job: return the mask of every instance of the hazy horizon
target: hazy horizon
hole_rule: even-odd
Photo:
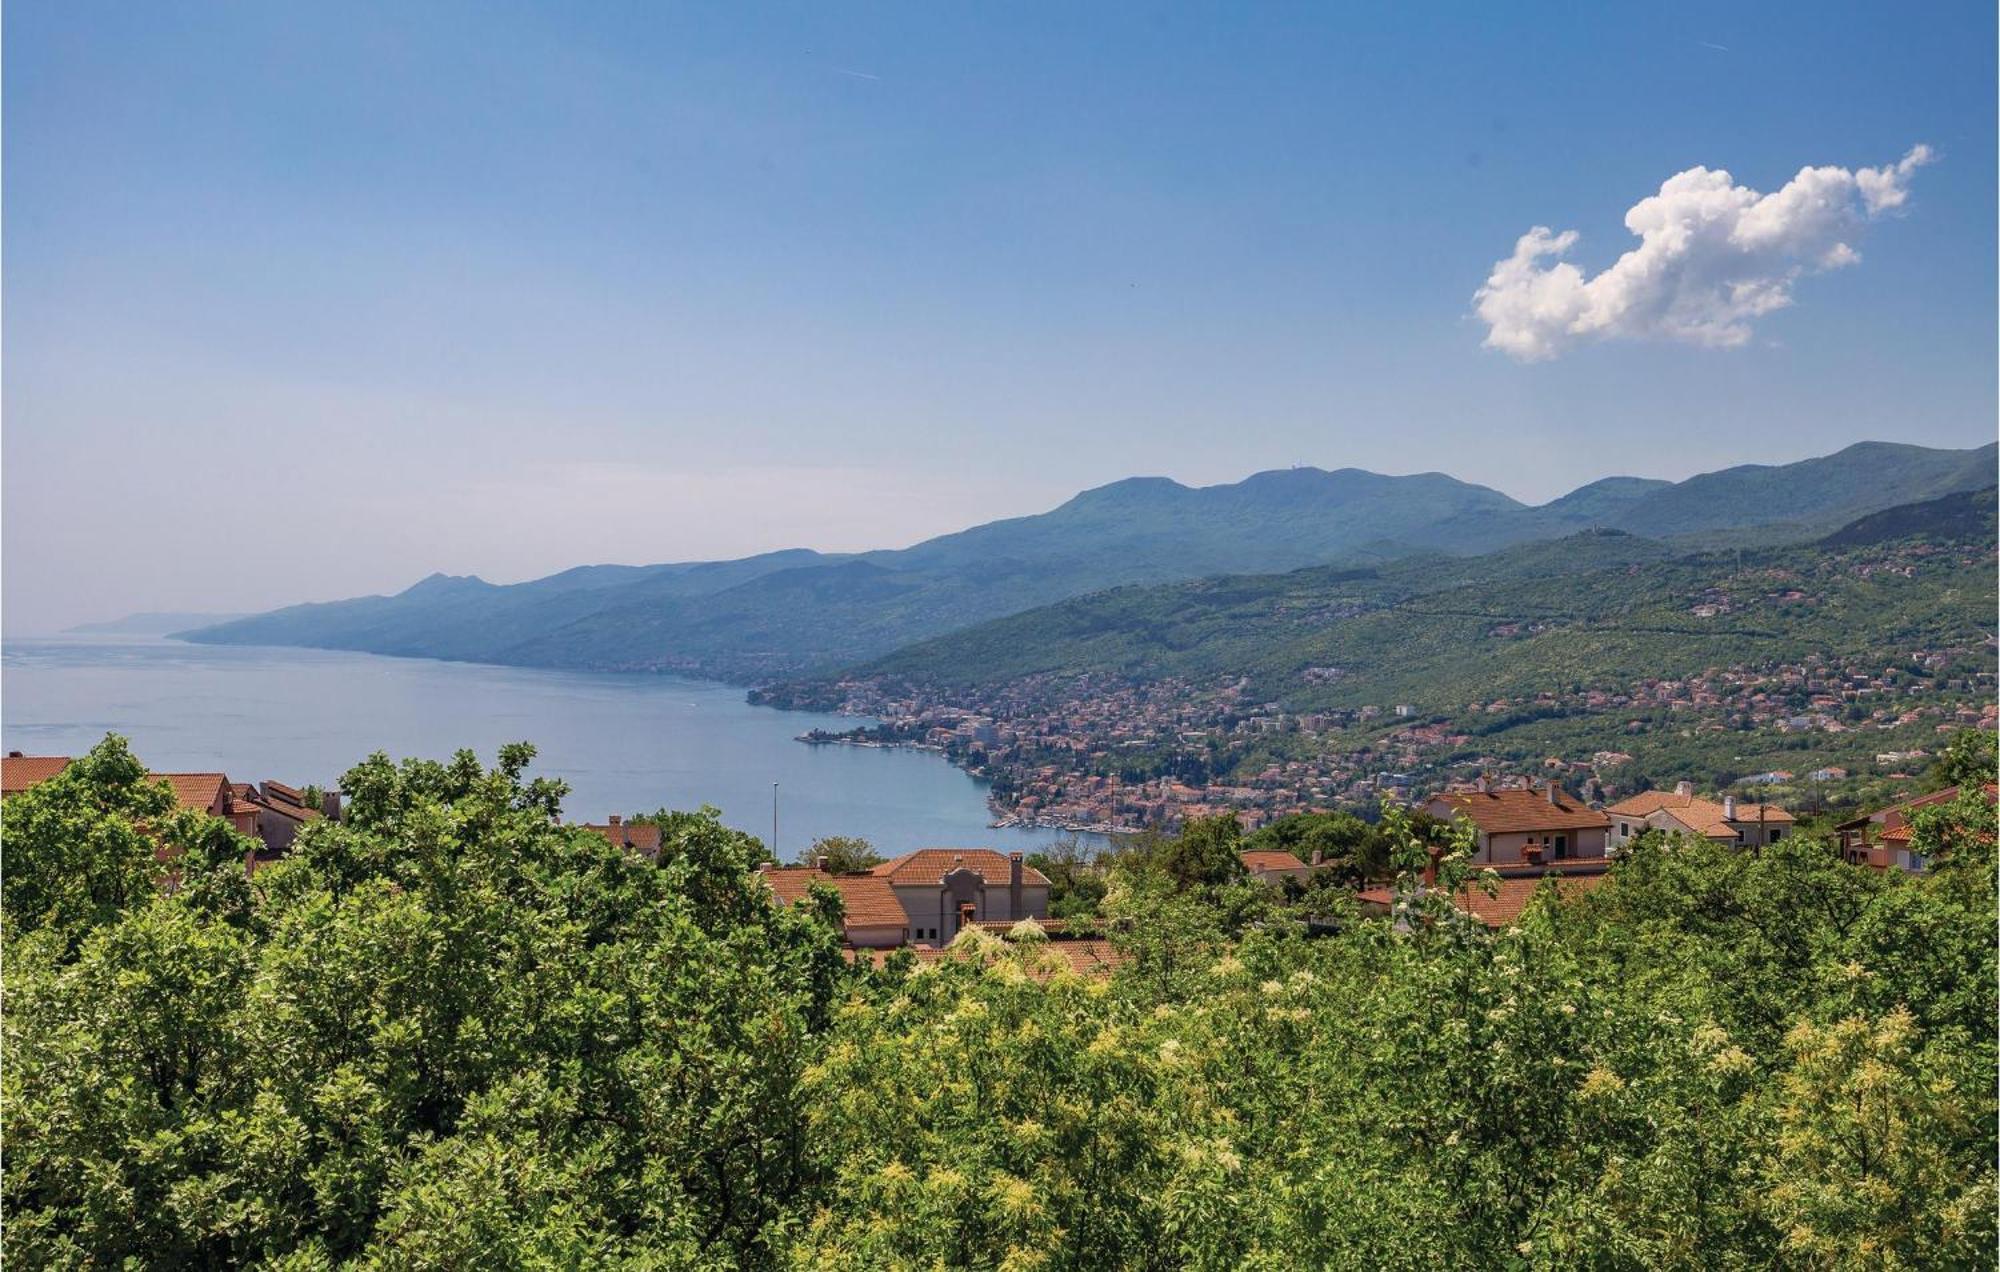
[[[986,522],[944,527],[905,542],[860,544],[850,546],[828,547],[810,543],[785,543],[725,557],[660,559],[656,560],[578,560],[547,570],[510,577],[496,577],[471,570],[426,569],[399,582],[393,582],[351,593],[302,596],[258,606],[241,607],[232,613],[238,616],[303,603],[348,599],[354,596],[393,595],[431,576],[476,577],[486,582],[503,585],[530,581],[570,568],[605,565],[646,566],[664,564],[682,564],[707,560],[729,560],[779,551],[805,549],[831,554],[901,549]],[[36,637],[63,634],[76,627],[108,623],[132,617],[150,617],[162,613],[178,613],[231,616],[228,610],[200,611],[169,608],[159,610],[125,609],[76,620],[60,627],[45,629],[9,627],[2,634],[7,636]],[[1503,490],[1499,491],[1527,506],[1539,506],[1581,487],[1600,481],[1621,477],[1652,479],[1660,475],[1639,473],[1609,473],[1587,480],[1547,498],[1533,501],[1522,499]],[[1239,477],[1214,481],[1187,482],[1177,478],[1168,478],[1186,486],[1197,487],[1234,484],[1257,474],[1246,473]],[[1003,513],[991,520],[1046,513],[1067,499],[1057,504],[1014,513]],[[1433,469],[1380,475],[1407,476],[1442,473],[1447,476],[1457,476],[1444,470]],[[1698,469],[1663,479],[1678,481],[1715,469]],[[1770,462],[1779,464],[1820,457],[1816,454],[1804,454]],[[1119,479],[1160,477],[1165,474],[1135,474]],[[1291,466],[1333,471],[1328,466],[1305,464]],[[1856,443],[1884,439],[1856,439]],[[1280,470],[1260,469],[1259,473]]]
[[[5,13],[4,631],[50,631],[145,610],[241,611],[399,589],[435,571],[515,582],[583,563],[727,559],[788,547],[879,549],[1054,507],[1079,491],[1141,474],[1206,486],[1289,465],[1450,474],[1537,504],[1604,475],[1664,477],[1827,454],[1864,439],[1967,448],[1994,436],[1994,12],[1965,4],[1948,20],[1710,4],[1660,11],[1357,12],[1027,8],[992,14],[777,6],[754,14],[476,7],[131,7],[11,4]]]

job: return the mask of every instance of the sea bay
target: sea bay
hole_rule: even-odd
[[[777,783],[777,855],[792,860],[820,835],[861,835],[887,856],[924,846],[978,846],[1030,850],[1061,835],[1054,830],[991,829],[982,785],[934,754],[905,750],[803,745],[795,737],[810,728],[849,729],[855,719],[751,706],[738,686],[659,675],[550,671],[293,648],[192,645],[163,639],[122,637],[8,638],[0,648],[0,734],[6,749],[35,754],[80,754],[112,731],[129,737],[139,757],[159,772],[221,770],[235,780],[337,785],[341,773],[375,749],[397,757],[445,758],[467,746],[490,764],[500,744],[523,739],[539,749],[531,774],[561,778],[572,788],[564,812],[571,821],[713,804],[728,824],[772,840],[773,782]]]

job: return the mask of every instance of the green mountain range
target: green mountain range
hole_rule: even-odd
[[[1022,613],[925,641],[851,669],[846,677],[894,677],[951,692],[979,691],[1038,675],[1096,675],[1133,680],[1248,676],[1256,696],[1302,710],[1402,701],[1455,705],[1585,683],[1611,684],[1691,674],[1717,666],[1812,654],[1858,654],[1912,643],[1977,644],[1989,633],[1996,600],[1993,566],[1996,491],[1991,487],[1871,514],[1814,543],[1690,552],[1615,530],[1589,530],[1559,541],[1522,544],[1483,557],[1416,556],[1370,568],[1317,567],[1283,574],[1215,577],[1167,585],[1114,589]],[[806,681],[766,692],[766,699],[804,705]],[[1880,559],[1889,544],[1908,550],[1890,569]]]
[[[902,549],[833,556],[799,548],[726,562],[584,567],[505,587],[470,577],[433,576],[398,594],[301,605],[180,634],[197,642],[290,645],[520,665],[672,671],[754,684],[861,662],[928,638],[1107,588],[1296,569],[1338,561],[1382,564],[1420,557],[1462,555],[1605,528],[1683,544],[1804,540],[1881,509],[1993,483],[1995,446],[1962,451],[1865,442],[1827,457],[1781,466],[1741,466],[1673,483],[1625,477],[1595,482],[1543,506],[1527,506],[1491,489],[1436,473],[1402,476],[1305,468],[1260,473],[1233,484],[1194,488],[1161,478],[1134,478],[1084,492],[1049,513],[989,523]]]

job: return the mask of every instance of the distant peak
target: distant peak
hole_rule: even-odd
[[[494,586],[475,575],[455,576],[436,571],[404,591],[401,595],[419,595],[442,592],[490,588]]]
[[[1187,493],[1189,488],[1170,478],[1157,476],[1127,478],[1083,491],[1069,501],[1070,506],[1081,505],[1085,506],[1129,503],[1175,497]]]

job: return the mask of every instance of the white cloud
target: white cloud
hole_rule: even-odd
[[[1802,274],[1851,266],[1862,258],[1847,241],[1866,221],[1904,205],[1913,171],[1934,158],[1929,147],[1917,144],[1897,163],[1877,168],[1807,167],[1770,195],[1737,184],[1727,171],[1695,167],[1677,174],[1627,212],[1624,224],[1641,242],[1592,278],[1563,258],[1579,239],[1577,232],[1535,227],[1519,239],[1511,256],[1498,262],[1474,298],[1476,314],[1489,328],[1484,344],[1525,362],[1552,358],[1581,342],[1599,339],[1662,339],[1720,348],[1740,346],[1750,340],[1753,320],[1791,304],[1793,285]]]

